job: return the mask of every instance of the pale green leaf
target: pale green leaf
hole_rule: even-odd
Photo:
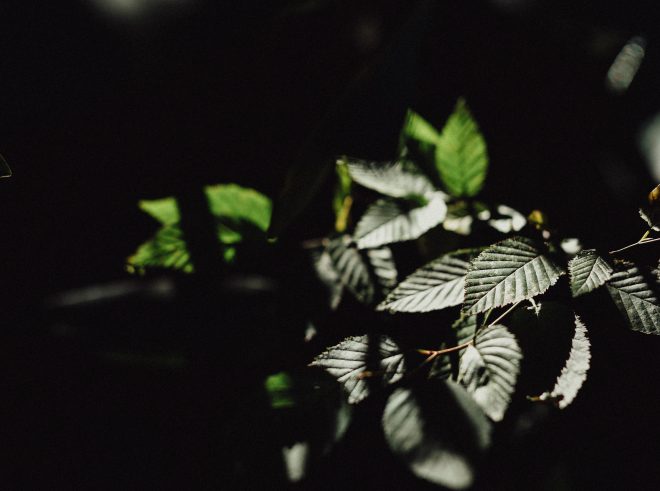
[[[522,237],[513,237],[488,247],[474,260],[466,276],[465,297],[463,311],[467,313],[478,313],[531,298],[545,292],[565,272],[543,254],[532,240]]]
[[[636,265],[628,264],[612,274],[607,283],[608,290],[618,308],[626,318],[630,326],[633,330],[649,334],[660,334],[660,302],[654,288]]]
[[[593,249],[581,250],[574,258],[569,261],[568,267],[570,278],[571,294],[575,297],[588,293],[601,286],[609,279],[613,271],[610,265]]]
[[[491,436],[491,425],[483,413],[463,387],[449,380],[428,382],[423,391],[414,391],[408,388],[398,388],[390,396],[385,407],[382,422],[386,440],[393,453],[403,460],[416,476],[451,489],[465,489],[473,484],[475,477],[475,464],[479,457],[490,444]]]
[[[471,197],[476,195],[481,189],[485,180],[488,166],[488,155],[485,141],[463,99],[459,99],[454,111],[443,128],[437,143],[435,159],[437,168],[441,178],[448,192],[455,197]]]
[[[359,249],[377,247],[382,245],[416,239],[429,230],[442,222],[446,215],[447,208],[442,194],[433,193],[426,205],[414,208],[408,211],[403,210],[399,204],[391,200],[379,200],[368,208],[356,226],[354,235]]]
[[[368,377],[377,376],[383,385],[390,384],[399,381],[405,372],[405,365],[404,356],[400,349],[392,339],[386,336],[374,336],[364,335],[347,338],[337,345],[329,348],[315,358],[311,365],[321,367],[338,380],[343,386],[348,395],[348,402],[352,404],[359,402],[369,396],[369,384],[366,379]],[[370,343],[377,343],[377,346],[371,346]]]
[[[519,372],[522,353],[514,336],[503,325],[495,325],[487,328],[477,335],[473,345],[468,346],[462,353],[460,359],[458,380],[472,396],[477,403],[488,416],[495,421],[501,421],[510,402]]]
[[[423,143],[431,145],[436,145],[440,138],[440,134],[436,128],[434,127],[420,115],[410,109],[408,109],[402,130],[402,135],[404,140],[411,139]]]

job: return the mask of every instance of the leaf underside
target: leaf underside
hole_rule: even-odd
[[[359,249],[377,247],[382,245],[416,239],[429,230],[443,221],[446,215],[447,207],[441,193],[435,193],[430,196],[427,204],[405,212],[394,200],[379,200],[370,206],[357,224],[354,235]]]
[[[577,315],[575,318],[575,331],[568,360],[562,370],[552,391],[541,396],[540,399],[550,398],[557,401],[558,408],[563,409],[572,403],[587,377],[587,372],[590,366],[590,343],[587,333],[586,327]]]
[[[458,380],[472,396],[477,403],[489,417],[495,421],[501,421],[510,402],[519,372],[522,353],[514,336],[503,325],[495,325],[489,327],[477,336],[473,345],[468,346],[462,354],[460,359]]]
[[[568,266],[570,278],[571,293],[575,297],[588,293],[603,285],[611,276],[613,270],[611,266],[601,257],[597,253],[594,249],[582,250],[569,262]]]
[[[465,276],[470,264],[465,253],[452,253],[443,256],[427,264],[410,275],[394,289],[378,307],[378,310],[387,310],[391,312],[426,312],[462,304],[464,297]]]
[[[491,426],[483,413],[461,386],[451,381],[436,381],[429,385],[427,390],[434,396],[433,404],[426,406],[410,388],[398,388],[389,397],[383,415],[382,422],[386,440],[392,452],[404,461],[415,475],[431,482],[453,489],[466,489],[474,482],[474,465],[479,455],[490,443]]]
[[[367,371],[376,372],[384,386],[400,380],[405,371],[404,356],[400,349],[392,339],[386,336],[374,336],[364,335],[347,338],[336,346],[329,348],[315,358],[311,365],[320,367],[324,369],[341,383],[348,394],[348,403],[355,404],[366,398],[369,394],[369,383],[364,376]],[[371,342],[378,343],[377,347],[370,347]]]
[[[626,318],[630,326],[633,330],[649,334],[660,334],[660,302],[654,289],[643,275],[638,267],[634,265],[629,265],[624,269],[613,273],[607,284],[608,290],[618,308]]]
[[[450,194],[456,197],[471,197],[476,195],[481,189],[485,180],[488,164],[488,159],[486,143],[468,109],[462,99],[458,101],[454,111],[446,123],[436,144],[436,165],[443,183]]]
[[[410,196],[427,196],[435,191],[433,184],[422,173],[414,172],[415,166],[410,162],[397,161],[387,162],[378,162],[355,159],[338,160],[338,165],[346,165],[350,176],[356,183],[390,197],[397,198],[404,198]]]
[[[480,254],[473,262],[466,276],[464,313],[478,313],[531,298],[544,292],[557,281],[564,272],[548,258],[541,253],[532,240],[521,237],[514,237],[492,245]]]

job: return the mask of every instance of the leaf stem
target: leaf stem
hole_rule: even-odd
[[[653,239],[646,238],[646,233],[645,236],[637,242],[626,246],[622,248],[612,251],[609,252],[610,256],[624,251],[640,245],[658,242],[660,241],[660,238],[651,238]]]
[[[417,349],[418,353],[425,355],[436,357],[443,354],[449,353],[463,349],[468,347],[468,346],[473,344],[472,340],[467,342],[460,345],[454,346],[449,348],[438,350],[433,350]]]

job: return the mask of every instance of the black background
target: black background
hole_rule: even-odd
[[[407,2],[327,1],[308,11],[281,15],[281,2],[200,2],[157,19],[128,23],[102,14],[89,2],[40,2],[27,0],[0,4],[0,148],[15,174],[0,183],[0,243],[3,327],[9,378],[4,404],[15,409],[4,423],[10,437],[2,444],[11,455],[8,482],[97,486],[188,484],[195,488],[223,481],[206,449],[213,401],[224,399],[208,377],[199,379],[196,386],[166,377],[104,372],[93,365],[84,343],[55,339],[45,334],[54,320],[41,306],[49,295],[74,287],[125,278],[124,259],[156,229],[153,221],[135,207],[139,199],[188,194],[210,182],[237,182],[276,197],[288,169],[355,77],[397,34],[412,7]],[[537,207],[569,235],[580,236],[586,245],[611,249],[637,240],[645,228],[637,216],[638,203],[654,185],[635,143],[639,127],[660,109],[657,13],[640,2],[611,2],[608,8],[538,0],[534,2],[437,2],[421,46],[413,92],[391,91],[391,97],[411,105],[439,127],[459,96],[465,96],[488,142],[491,165],[483,199],[507,203],[526,213]],[[655,381],[660,345],[655,337],[624,331],[615,311],[607,312],[591,330],[594,341],[593,368],[583,394],[566,413],[547,422],[533,453],[509,448],[507,457],[526,463],[505,468],[522,474],[519,485],[574,489],[657,486],[660,389]],[[364,489],[401,482],[422,487],[380,449],[377,436],[356,430],[312,480],[312,486],[344,485]],[[642,34],[648,41],[647,56],[628,92],[615,96],[604,89],[605,73],[627,39]],[[194,332],[196,323],[180,311],[138,313],[127,306],[94,314],[106,324],[178,322],[184,331]],[[293,237],[319,237],[331,227],[327,184],[316,202],[290,230]],[[384,135],[395,134],[402,122],[394,117],[374,120],[366,113],[360,135],[366,158],[383,158],[372,150]],[[223,330],[246,322],[235,305]],[[179,417],[188,422],[182,429],[169,419]],[[499,476],[503,486],[517,479]],[[230,307],[214,296],[218,309]]]

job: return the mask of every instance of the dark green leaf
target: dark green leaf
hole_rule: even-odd
[[[311,365],[323,368],[342,384],[348,394],[348,401],[352,404],[360,402],[369,395],[369,385],[366,378],[376,376],[384,385],[393,383],[399,380],[405,372],[404,355],[392,339],[386,336],[372,336],[364,335],[347,338],[336,346],[330,348],[315,358]],[[374,359],[374,367],[370,366],[372,355]],[[370,346],[371,341],[379,344],[376,346]]]
[[[575,316],[575,331],[568,360],[562,370],[552,391],[545,393],[538,398],[540,400],[551,400],[556,401],[559,408],[564,409],[574,400],[587,377],[587,372],[590,365],[590,343],[587,333],[586,327],[582,322],[579,317]]]
[[[630,326],[633,330],[649,334],[660,334],[660,302],[654,288],[638,267],[632,264],[628,264],[612,274],[607,283],[608,290],[618,308],[626,318]]]
[[[458,381],[463,385],[486,414],[495,421],[501,421],[510,402],[517,381],[522,353],[514,336],[503,325],[495,325],[487,328],[477,335],[473,345],[468,346],[463,352],[460,358]]]
[[[532,240],[521,237],[514,237],[492,245],[480,254],[473,262],[466,276],[465,299],[463,310],[467,313],[477,313],[484,312],[492,308],[503,306],[534,297],[546,291],[564,272],[540,251]]]
[[[601,286],[609,279],[612,273],[612,268],[604,259],[597,254],[596,250],[591,249],[581,251],[569,262],[568,266],[572,295],[575,297],[588,293]]]
[[[485,140],[482,136],[463,99],[459,99],[454,111],[445,125],[436,146],[436,166],[442,180],[450,194],[456,197],[471,197],[476,195],[481,189],[485,180],[488,164],[488,158]]]
[[[369,207],[357,225],[354,235],[359,249],[377,247],[381,245],[416,239],[427,231],[440,223],[444,220],[447,208],[442,194],[434,193],[430,197],[429,201],[426,205],[414,208],[408,212],[404,210],[393,200],[380,200]]]
[[[479,456],[490,444],[491,425],[480,409],[462,387],[451,381],[432,381],[425,386],[424,393],[405,388],[398,388],[389,397],[384,411],[382,424],[387,442],[393,453],[402,459],[416,476],[452,489],[464,489],[472,485],[475,475],[475,464]]]
[[[462,304],[464,295],[465,276],[470,265],[469,261],[470,255],[463,251],[445,255],[431,262],[414,272],[395,288],[378,307],[378,310],[387,310],[391,312],[426,312]]]

